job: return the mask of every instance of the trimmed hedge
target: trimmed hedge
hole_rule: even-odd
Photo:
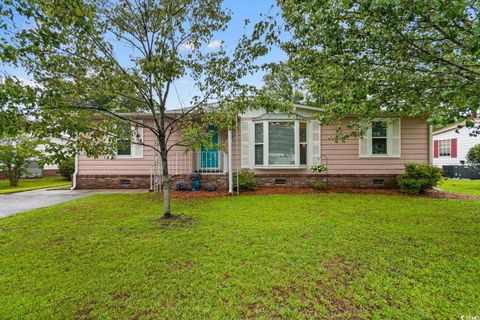
[[[408,194],[412,194],[417,195],[424,192],[426,190],[434,187],[442,180],[443,176],[443,171],[439,168],[430,165],[426,165],[413,163],[405,164],[405,173],[397,177],[397,182],[399,186],[401,191]]]

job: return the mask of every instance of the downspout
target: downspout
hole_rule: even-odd
[[[69,189],[74,190],[75,190],[77,186],[77,182],[78,166],[78,152],[75,156],[75,162],[74,160],[75,166],[75,170],[72,177],[72,187]]]
[[[228,129],[228,189],[229,195],[233,195],[233,179],[232,160],[232,131],[230,126]]]
[[[429,125],[429,164],[432,165],[433,165],[433,129],[432,125]]]

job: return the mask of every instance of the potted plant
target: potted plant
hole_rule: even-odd
[[[327,168],[326,167],[325,165],[321,164],[316,164],[311,166],[311,171],[314,172],[320,173],[325,172]]]
[[[190,180],[192,180],[192,191],[197,191],[199,190],[201,186],[200,179],[200,174],[197,172],[191,172],[189,175]]]

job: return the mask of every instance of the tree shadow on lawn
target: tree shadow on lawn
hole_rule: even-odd
[[[167,229],[184,228],[188,228],[192,226],[194,219],[194,218],[181,213],[179,214],[173,215],[173,213],[170,217],[166,217],[162,216],[158,218],[154,219],[158,222],[160,229]]]

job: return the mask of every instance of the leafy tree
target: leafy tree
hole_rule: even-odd
[[[295,73],[287,64],[281,63],[279,64],[273,65],[269,72],[263,77],[264,85],[262,89],[262,93],[279,102],[286,103],[304,103],[305,101],[306,90],[304,84],[299,75]]]
[[[433,123],[456,117],[475,117],[480,104],[480,67],[478,63],[480,51],[480,35],[479,2],[467,0],[434,1],[382,1],[372,0],[368,1],[348,0],[332,1],[280,0],[280,5],[286,28],[292,35],[291,40],[284,42],[283,47],[289,55],[289,63],[313,85],[312,89],[317,91],[324,99],[322,107],[326,112],[321,119],[327,121],[354,114],[364,118],[380,117],[382,112],[393,112],[411,116],[430,115]],[[469,125],[474,125],[470,118]]]
[[[3,172],[9,181],[9,185],[14,187],[18,185],[19,179],[24,175],[29,173],[28,166],[29,162],[34,161],[41,163],[44,161],[44,156],[37,148],[41,141],[37,140],[25,135],[18,136],[0,139],[0,171]]]
[[[73,175],[75,171],[75,167],[74,158],[70,157],[65,159],[58,162],[58,166],[60,174],[65,178],[69,180],[72,180],[72,175]]]
[[[132,1],[86,0],[74,1],[6,0],[0,14],[4,21],[0,26],[8,31],[3,34],[12,36],[0,42],[0,57],[3,61],[22,66],[29,70],[39,86],[16,86],[11,95],[22,97],[22,109],[37,120],[32,131],[40,135],[59,136],[65,132],[71,139],[64,147],[69,150],[83,151],[89,156],[116,155],[117,141],[127,140],[155,150],[161,157],[163,178],[164,216],[170,218],[170,186],[168,166],[168,153],[174,145],[196,146],[209,135],[203,122],[217,121],[222,126],[228,125],[235,112],[231,112],[233,97],[246,96],[250,86],[240,84],[239,80],[254,68],[255,58],[268,52],[265,24],[258,23],[254,37],[242,37],[231,55],[223,47],[209,51],[208,46],[216,33],[225,30],[230,19],[230,13],[222,7],[222,0],[142,0]],[[200,94],[193,96],[190,107],[179,109],[175,116],[168,116],[166,110],[172,95],[176,92],[175,81],[184,77],[190,78]],[[155,136],[155,143],[149,144],[137,138],[139,127],[152,131]],[[154,123],[146,122],[131,114],[127,117],[126,113],[146,112],[153,116]],[[185,129],[185,140],[169,144],[174,133]],[[19,16],[28,22],[17,25],[11,22]],[[223,101],[213,109],[207,102]],[[19,104],[9,103],[12,109]]]
[[[466,158],[467,162],[472,166],[476,168],[480,169],[480,144],[477,144],[468,151]]]

